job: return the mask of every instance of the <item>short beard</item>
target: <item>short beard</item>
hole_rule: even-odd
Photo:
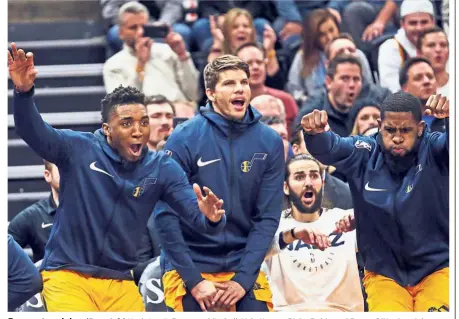
[[[287,196],[291,207],[295,207],[300,213],[305,214],[312,214],[319,210],[321,208],[323,195],[322,194],[322,189],[318,192],[317,193],[314,189],[313,191],[315,196],[315,200],[311,207],[307,207],[301,202],[301,198],[295,194],[291,189],[290,191],[290,195]]]

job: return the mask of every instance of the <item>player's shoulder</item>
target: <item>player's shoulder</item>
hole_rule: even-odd
[[[376,142],[375,136],[374,136],[355,135],[355,136],[348,137],[349,140],[352,144],[357,150],[367,151],[371,153],[376,147],[377,143]]]
[[[49,200],[50,199],[46,198],[38,201],[27,207],[17,214],[15,218],[13,219],[23,218],[28,220],[33,219],[33,218],[41,213],[45,213],[48,212],[49,208]]]

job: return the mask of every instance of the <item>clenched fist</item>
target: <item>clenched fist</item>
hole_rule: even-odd
[[[426,103],[426,109],[424,113],[427,115],[431,115],[435,117],[440,119],[449,117],[449,101],[446,97],[441,95],[441,94],[437,94],[435,95],[431,95]]]
[[[314,135],[325,132],[330,130],[328,123],[328,114],[324,111],[314,110],[313,112],[306,115],[302,117],[301,123],[302,127],[306,134]]]

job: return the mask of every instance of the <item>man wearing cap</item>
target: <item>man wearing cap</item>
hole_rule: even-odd
[[[386,99],[381,106],[380,132],[375,136],[354,136],[342,138],[329,130],[327,112],[316,110],[303,117],[302,122],[306,143],[311,154],[326,165],[332,165],[345,174],[348,179],[354,203],[354,215],[348,216],[337,223],[337,231],[356,230],[358,250],[362,257],[365,269],[364,282],[369,310],[375,312],[396,311],[449,312],[449,140],[448,125],[445,133],[428,131],[422,117],[422,107],[419,99],[407,92],[397,92]],[[429,97],[423,113],[448,120],[449,116],[449,101],[444,97],[438,95]]]
[[[399,70],[404,61],[411,57],[417,56],[417,40],[421,33],[435,25],[434,14],[434,10],[432,2],[428,0],[404,0],[400,9],[401,22],[401,27],[393,38],[387,40],[379,47],[378,63],[379,77],[381,86],[389,88],[393,93],[401,89],[399,83]]]

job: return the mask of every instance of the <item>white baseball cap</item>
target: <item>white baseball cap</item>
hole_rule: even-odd
[[[434,16],[434,8],[432,2],[428,0],[404,0],[401,5],[400,10],[400,14],[401,18],[405,17],[407,15],[415,13],[427,13],[433,16]]]

